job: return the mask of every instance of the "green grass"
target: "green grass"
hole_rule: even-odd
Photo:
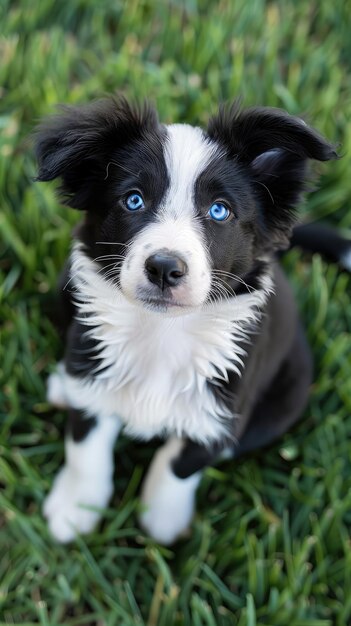
[[[305,201],[301,213],[328,221],[348,231],[351,227],[350,3],[341,0],[327,1],[199,0],[159,2],[129,0],[1,1],[0,8],[1,37],[0,42],[0,167],[1,209],[0,316],[1,320],[0,529],[0,624],[164,626],[345,626],[351,622],[351,355],[350,278],[319,258],[303,259],[295,250],[284,260],[304,315],[315,357],[316,378],[303,423],[273,449],[236,463],[228,462],[207,471],[198,495],[198,509],[191,536],[171,549],[162,549],[143,535],[137,525],[138,489],[155,444],[141,445],[122,439],[116,447],[116,492],[98,531],[66,548],[53,544],[41,515],[42,501],[63,458],[62,433],[65,415],[52,410],[45,401],[45,379],[62,350],[47,313],[52,309],[55,280],[68,250],[70,231],[78,215],[57,205],[52,187],[33,183],[35,166],[28,136],[38,118],[53,111],[57,102],[81,103],[119,89],[129,96],[155,100],[163,120],[204,123],[220,101],[241,95],[245,104],[264,104],[286,108],[292,113],[304,113],[322,133],[342,145],[343,160],[318,168],[322,175],[319,190]]]

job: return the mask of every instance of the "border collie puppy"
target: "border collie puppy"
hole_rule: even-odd
[[[100,519],[97,509],[107,506],[113,490],[113,447],[120,430],[146,440],[158,435],[167,439],[154,458],[143,486],[141,524],[154,539],[168,545],[187,529],[193,514],[195,493],[204,467],[225,452],[235,457],[273,442],[298,420],[306,404],[312,374],[311,359],[290,288],[276,260],[274,252],[288,245],[295,217],[295,208],[304,189],[308,159],[324,161],[336,158],[335,148],[300,119],[272,108],[253,108],[241,111],[237,105],[220,108],[205,130],[183,124],[161,125],[153,107],[134,107],[121,98],[101,101],[81,108],[64,107],[61,114],[42,123],[37,133],[38,181],[62,180],[60,190],[65,203],[84,212],[61,283],[61,319],[66,339],[65,357],[48,382],[48,401],[68,408],[68,427],[65,445],[66,460],[43,507],[52,534],[59,542],[70,542],[77,533],[89,533]],[[350,264],[351,246],[339,238],[334,247],[335,255]],[[328,235],[327,252],[332,247]]]

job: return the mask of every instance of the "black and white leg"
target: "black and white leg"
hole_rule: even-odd
[[[56,477],[51,491],[44,503],[44,514],[48,521],[50,532],[59,542],[66,543],[74,539],[77,533],[86,534],[93,530],[100,518],[100,512],[91,508],[100,509],[106,507],[112,494],[113,488],[113,451],[114,443],[120,430],[120,422],[117,416],[91,417],[85,412],[75,409],[70,409],[67,433],[65,444],[65,464]]]
[[[141,499],[145,508],[140,517],[140,524],[152,538],[165,545],[170,545],[188,529],[194,514],[196,490],[201,479],[203,468],[214,460],[218,454],[218,449],[209,449],[196,443],[176,438],[171,438],[156,452],[147,474],[142,490]]]

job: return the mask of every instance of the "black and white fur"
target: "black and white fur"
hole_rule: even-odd
[[[78,229],[68,263],[61,280],[61,321],[66,341],[66,355],[48,382],[48,398],[54,405],[68,407],[66,460],[43,507],[53,536],[63,543],[73,539],[76,532],[89,533],[100,518],[96,509],[106,506],[112,494],[113,445],[121,429],[137,438],[166,437],[166,442],[158,451],[146,477],[142,493],[144,508],[140,523],[156,540],[169,545],[188,527],[193,514],[195,493],[204,467],[226,451],[236,456],[272,442],[295,423],[305,407],[312,374],[311,360],[290,289],[273,253],[288,244],[295,218],[295,208],[305,186],[307,159],[325,161],[336,157],[335,149],[301,120],[276,109],[257,108],[240,111],[236,105],[222,109],[210,121],[206,131],[186,125],[160,125],[153,107],[131,107],[123,98],[106,100],[81,108],[65,107],[60,115],[42,123],[37,135],[38,181],[61,179],[61,194],[68,205],[85,211],[84,221]],[[214,222],[207,211],[217,201],[228,207],[229,216],[223,223]],[[135,191],[143,197],[144,208],[130,212],[125,201]],[[345,243],[344,260],[349,264],[351,247]]]

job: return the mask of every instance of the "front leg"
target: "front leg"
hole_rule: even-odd
[[[191,441],[185,441],[175,438],[171,438],[156,452],[143,485],[141,499],[145,508],[140,517],[140,524],[152,538],[164,545],[170,545],[188,529],[194,513],[196,490],[201,479],[203,468],[210,463],[218,456],[219,448],[207,448]]]
[[[93,530],[100,517],[100,513],[84,507],[104,508],[108,503],[113,491],[113,447],[120,429],[120,421],[116,416],[92,417],[77,409],[70,409],[65,447],[66,462],[56,477],[51,491],[44,503],[44,514],[48,521],[50,531],[57,541],[66,543],[74,539],[77,533],[86,534]]]

